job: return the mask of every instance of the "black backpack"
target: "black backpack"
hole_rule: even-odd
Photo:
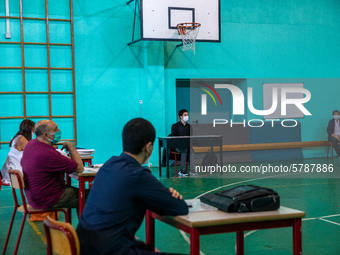
[[[204,157],[202,161],[201,166],[205,167],[212,166],[216,166],[218,161],[217,157],[214,153],[210,153],[210,149],[209,151]]]
[[[266,211],[277,210],[280,206],[280,198],[277,192],[269,188],[262,187],[253,185],[242,185],[231,189],[219,191],[215,193],[210,193],[202,196],[200,199],[201,202],[211,205],[217,208],[226,212],[250,212]]]

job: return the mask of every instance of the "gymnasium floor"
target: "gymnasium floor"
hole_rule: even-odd
[[[177,189],[187,199],[196,198],[202,194],[217,188],[230,188],[240,184],[253,184],[272,188],[280,194],[281,200],[281,205],[304,211],[306,215],[302,223],[303,254],[339,254],[340,246],[339,238],[340,226],[340,200],[338,196],[340,192],[340,178],[297,178],[299,175],[290,175],[285,178],[278,178],[280,174],[270,175],[259,174],[256,178],[231,178],[224,174],[223,176],[217,175],[208,176],[205,178],[195,177],[159,179],[164,185]],[[245,232],[245,254],[278,255],[292,254],[292,228],[277,229]],[[189,237],[172,227],[156,221],[156,246],[160,251],[169,252],[189,253]],[[24,230],[18,254],[46,254],[45,240],[42,222],[31,222],[27,221]],[[200,237],[201,247],[201,255],[235,254],[235,243],[236,237],[235,233],[204,236]],[[0,194],[0,248],[3,248],[13,208],[13,201],[10,187],[2,187]],[[300,160],[299,161],[265,162],[257,162],[256,165],[272,163],[288,165],[292,163],[313,164],[333,164],[334,172],[340,172],[338,160],[331,161],[324,158]],[[15,244],[22,218],[22,213],[17,213],[10,241],[6,254],[14,253]],[[144,224],[136,234],[140,239],[145,240]],[[73,227],[77,226],[77,218],[73,212]],[[158,168],[152,168],[152,173],[158,178]],[[170,176],[174,176],[174,166],[170,170]],[[165,168],[163,168],[163,176],[165,176]],[[238,166],[243,164],[232,164]],[[73,185],[78,185],[75,181]]]

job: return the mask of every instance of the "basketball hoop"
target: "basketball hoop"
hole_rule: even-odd
[[[195,55],[195,45],[196,39],[199,29],[201,25],[200,23],[181,23],[177,25],[177,30],[179,35],[181,35],[183,44],[183,51],[193,50],[193,51]]]

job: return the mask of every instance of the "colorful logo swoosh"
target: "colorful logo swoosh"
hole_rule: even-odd
[[[222,102],[220,97],[219,95],[214,88],[209,85],[202,82],[196,82],[203,85],[211,90],[217,97],[222,107]],[[217,105],[216,101],[212,93],[210,92],[206,89],[200,87],[199,89],[200,89],[206,92],[213,100],[215,104],[216,107]]]

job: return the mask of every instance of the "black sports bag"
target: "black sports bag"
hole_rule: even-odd
[[[266,211],[277,210],[280,206],[280,198],[277,192],[269,188],[262,187],[253,185],[242,185],[231,189],[219,191],[215,193],[211,193],[203,195],[200,199],[201,202],[211,205],[217,208],[226,212],[250,212]]]

